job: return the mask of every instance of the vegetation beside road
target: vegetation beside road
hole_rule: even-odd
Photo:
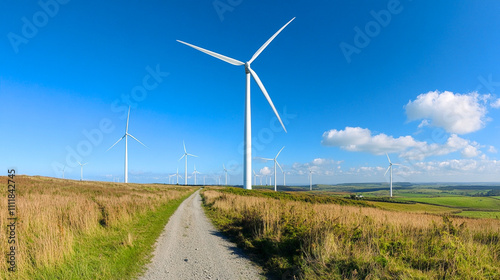
[[[500,223],[492,219],[468,219],[454,216],[404,212],[350,204],[336,204],[333,200],[327,203],[303,200],[304,193],[268,194],[262,190],[245,191],[215,188],[206,188],[202,193],[207,212],[218,228],[231,237],[242,247],[257,258],[268,272],[278,277],[308,279],[445,279],[493,279],[500,278]],[[399,207],[416,207],[425,208],[426,204],[393,204]],[[446,209],[437,208],[436,213]],[[289,198],[297,194],[298,198]],[[353,200],[357,202],[371,203]]]
[[[17,271],[13,273],[7,271],[6,255],[8,246],[5,234],[0,235],[0,252],[2,256],[0,264],[0,279],[130,279],[136,276],[147,261],[153,246],[168,220],[182,201],[198,188],[153,184],[126,184],[120,183],[64,180],[44,177],[16,176],[18,225],[17,232]],[[6,199],[0,199],[0,228],[5,228],[7,204]],[[0,177],[1,182],[7,182],[6,177]]]

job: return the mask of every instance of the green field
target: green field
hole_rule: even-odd
[[[466,209],[471,209],[494,210],[500,210],[500,200],[488,197],[479,197],[457,196],[449,196],[443,197],[413,197],[409,198],[401,197],[402,200],[412,201],[452,207]]]
[[[473,218],[485,218],[496,219],[500,219],[500,211],[493,211],[489,212],[485,211],[463,211],[455,215]]]
[[[455,213],[458,209],[448,207],[432,205],[418,203],[412,204],[391,203],[389,202],[380,202],[370,201],[369,203],[373,205],[382,209],[394,211],[398,211],[418,213],[423,213],[446,214],[450,214]]]

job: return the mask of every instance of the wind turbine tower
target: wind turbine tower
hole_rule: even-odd
[[[385,176],[389,170],[390,168],[390,197],[393,197],[392,182],[393,184],[393,171],[392,166],[395,165],[402,165],[400,164],[392,163],[387,153],[386,152],[387,159],[388,157],[389,166],[384,175]]]
[[[132,135],[128,133],[129,120],[130,112],[130,105],[129,108],[127,117],[126,130],[124,135],[107,150],[108,151],[112,148],[119,142],[123,139],[125,139],[125,159],[124,178],[124,182],[128,184],[128,137],[131,137],[142,145],[147,148],[147,146],[145,145],[140,141]]]
[[[179,160],[179,161],[183,158],[185,158],[185,185],[187,185],[187,181],[188,177],[187,172],[187,160],[188,156],[198,157],[195,155],[187,153],[186,147],[184,141],[183,142],[184,153],[183,155]]]
[[[87,163],[83,163],[83,164],[79,162],[78,163],[81,167],[81,177],[80,181],[83,181],[83,166],[89,164]]]
[[[277,170],[276,171],[277,164],[283,173],[283,171],[281,167],[277,161],[277,158],[281,152],[284,148],[283,146],[281,149],[274,158],[259,158],[269,161],[274,161],[274,190],[277,191],[277,182],[276,180]]]

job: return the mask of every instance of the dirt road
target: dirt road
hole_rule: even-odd
[[[174,279],[178,280],[187,279],[232,279],[264,279],[259,269],[250,262],[234,244],[225,240],[209,221],[204,212],[201,205],[201,197],[198,190],[181,204],[177,210],[172,216],[158,240],[152,261],[147,267],[147,271],[140,279],[144,280],[163,279]]]

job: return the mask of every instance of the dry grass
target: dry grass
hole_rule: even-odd
[[[129,221],[138,215],[157,208],[171,200],[181,198],[193,189],[174,186],[129,184],[94,182],[83,182],[42,177],[16,176],[16,201],[18,222],[16,230],[17,242],[17,278],[24,279],[35,274],[37,270],[55,265],[73,254],[75,239],[80,236],[95,234]],[[0,227],[2,231],[0,238],[0,254],[2,255],[0,263],[0,278],[6,278],[8,265],[5,257],[8,252],[6,229],[7,215],[7,199],[0,199]],[[0,177],[1,188],[7,190],[7,177]],[[130,244],[134,242],[133,236],[129,235],[125,242]]]
[[[424,214],[388,211],[374,208],[328,204],[318,204],[261,197],[243,196],[206,189],[203,193],[206,205],[211,209],[211,216],[222,229],[238,237],[242,245],[264,256],[266,267],[280,276],[284,275],[307,279],[433,279],[443,278],[464,279],[500,279],[500,222],[492,219],[470,219]]]

